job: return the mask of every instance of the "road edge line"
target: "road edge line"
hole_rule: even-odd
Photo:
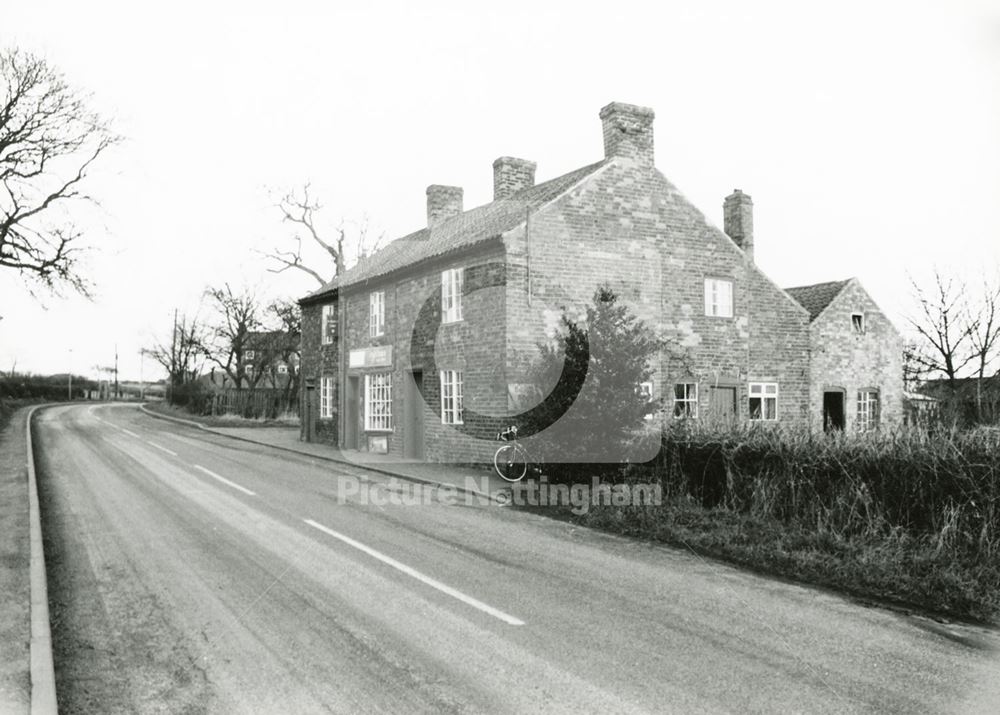
[[[30,409],[26,418],[26,442],[29,497],[30,585],[30,616],[31,626],[30,649],[30,679],[31,683],[30,712],[34,715],[54,715],[58,712],[55,682],[51,632],[47,591],[47,580],[42,537],[41,522],[31,429],[34,412],[49,405],[36,405]]]
[[[453,489],[464,494],[486,498],[501,505],[505,503],[505,498],[461,486],[404,474],[390,470],[337,458],[314,454],[305,451],[221,432],[196,421],[184,419],[162,414],[146,409],[144,404],[139,404],[139,409],[147,415],[196,427],[206,432],[230,439],[258,445],[298,455],[343,465],[352,466],[368,471],[397,478],[414,483],[440,488]]]

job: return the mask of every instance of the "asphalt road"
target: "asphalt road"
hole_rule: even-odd
[[[392,504],[390,478],[241,442],[148,417],[131,406],[80,406],[50,408],[37,415],[35,429],[48,559],[59,698],[62,712],[690,712],[1000,712],[1000,665],[997,633],[865,607],[830,593],[764,578],[673,549],[613,537],[513,509],[480,504]]]

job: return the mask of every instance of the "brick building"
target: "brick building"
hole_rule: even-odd
[[[904,401],[902,337],[857,280],[853,279],[792,288],[786,291],[810,312],[810,369],[809,412],[811,425],[816,428],[868,429],[881,423],[899,423],[903,420]]]
[[[252,331],[240,336],[239,344],[234,343],[228,355],[230,371],[241,378],[240,383],[243,388],[263,388],[296,390],[299,383],[298,372],[300,357],[300,336],[294,332],[277,330],[273,331]],[[226,370],[211,366],[210,371],[197,379],[207,386],[220,389],[236,387],[234,379]]]
[[[580,315],[600,284],[608,284],[665,342],[648,389],[676,414],[692,418],[823,426],[836,406],[826,394],[841,390],[845,427],[859,421],[848,403],[864,387],[864,425],[899,414],[902,389],[897,333],[855,280],[845,281],[814,316],[811,300],[818,287],[782,291],[753,263],[752,199],[738,190],[723,201],[724,232],[711,224],[654,166],[653,111],[615,102],[600,110],[605,152],[603,160],[537,185],[534,162],[502,156],[493,163],[494,201],[465,211],[462,188],[436,185],[427,188],[427,226],[391,243],[300,302],[303,310],[302,375],[306,390],[303,438],[410,458],[447,461],[489,459],[496,429],[532,403],[532,369],[539,343],[554,337],[563,309]],[[865,315],[861,338],[851,331],[854,311]]]

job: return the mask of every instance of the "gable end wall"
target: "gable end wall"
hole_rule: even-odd
[[[845,428],[850,431],[856,426],[857,391],[863,389],[878,389],[880,394],[881,425],[890,426],[901,422],[903,414],[902,339],[895,327],[856,280],[852,280],[813,322],[810,329],[811,354],[810,377],[810,424],[817,430],[823,429],[823,393],[828,390],[845,392]],[[855,333],[851,320],[852,312],[863,312],[865,316],[865,333]]]

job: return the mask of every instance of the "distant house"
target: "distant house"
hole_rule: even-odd
[[[942,379],[927,380],[921,385],[919,392],[923,397],[935,400],[941,417],[949,421],[954,420],[963,424],[973,424],[980,422],[987,424],[1000,424],[1000,374],[986,377],[981,382],[976,378],[958,378],[953,381]]]
[[[299,336],[291,334],[286,331],[256,331],[248,333],[238,354],[233,355],[231,370],[238,375],[242,374],[241,386],[245,388],[252,387],[262,387],[284,390],[290,386],[297,390],[299,380],[298,371],[300,361],[299,346]],[[229,388],[237,386],[226,370],[216,367],[200,379],[207,384],[217,388]]]
[[[304,405],[303,438],[417,459],[460,461],[489,459],[496,430],[529,404],[538,343],[554,338],[563,309],[579,317],[599,285],[607,284],[665,341],[650,384],[635,387],[663,400],[678,419],[717,419],[755,424],[864,429],[899,420],[902,410],[901,348],[898,333],[855,279],[782,291],[754,264],[752,199],[737,189],[723,201],[723,231],[712,224],[654,167],[653,110],[614,102],[600,110],[604,159],[536,185],[534,162],[503,156],[493,163],[494,199],[484,205],[465,211],[461,187],[434,185],[427,187],[427,225],[391,243],[303,300],[302,376],[308,395]]]

